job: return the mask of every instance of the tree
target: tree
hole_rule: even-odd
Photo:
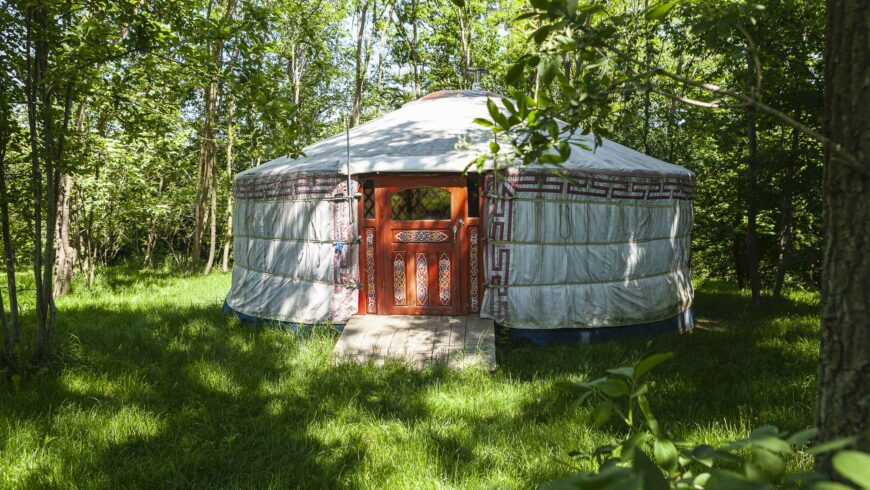
[[[825,81],[825,132],[833,143],[825,150],[824,205],[824,229],[825,245],[822,289],[821,344],[818,389],[817,422],[824,440],[858,435],[857,448],[870,450],[870,258],[870,122],[870,91],[866,88],[870,75],[870,10],[862,0],[827,0],[827,35]]]

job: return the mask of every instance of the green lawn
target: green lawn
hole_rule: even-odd
[[[140,273],[118,268],[102,274],[97,292],[80,291],[58,302],[65,368],[57,372],[45,370],[15,385],[0,379],[0,488],[237,487],[381,488],[530,487],[568,472],[558,461],[569,451],[620,440],[619,430],[592,428],[588,409],[577,405],[573,381],[600,375],[605,369],[633,361],[644,353],[647,341],[615,342],[541,349],[498,347],[498,370],[493,374],[477,370],[411,372],[398,365],[379,368],[329,365],[328,358],[337,335],[324,329],[305,340],[272,327],[253,327],[222,315],[220,308],[230,280],[227,275],[187,278],[167,273]],[[770,423],[792,431],[812,424],[818,343],[818,295],[798,294],[753,310],[744,294],[721,282],[698,283],[696,307],[701,326],[691,335],[658,337],[649,348],[677,354],[654,375],[654,408],[663,426],[673,437],[712,443],[744,435],[752,427]]]

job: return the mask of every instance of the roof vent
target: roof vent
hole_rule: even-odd
[[[474,81],[472,84],[472,90],[477,91],[482,90],[480,80],[480,74],[488,74],[489,70],[485,68],[468,68],[468,72],[474,74]]]

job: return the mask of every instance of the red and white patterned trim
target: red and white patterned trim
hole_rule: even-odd
[[[441,253],[438,264],[439,268],[439,300],[442,305],[449,305],[451,300],[450,281],[450,259],[447,253]]]
[[[394,305],[403,306],[406,304],[406,268],[404,254],[400,253],[395,253],[393,260],[394,299]]]
[[[375,263],[374,228],[366,228],[365,232],[366,262],[366,282],[367,304],[367,313],[376,313]]]
[[[395,233],[394,236],[394,241],[398,243],[436,243],[449,241],[449,236],[445,231],[437,230],[403,230]]]
[[[416,286],[416,304],[422,306],[428,305],[428,261],[424,253],[416,253],[416,272],[415,276]]]
[[[469,288],[470,299],[469,306],[472,312],[479,312],[479,260],[478,227],[473,227],[469,229],[470,240],[469,259],[469,277],[470,281]]]

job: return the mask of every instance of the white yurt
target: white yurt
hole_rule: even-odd
[[[234,262],[232,284],[224,308],[243,318],[300,325],[329,324],[341,327],[352,315],[477,315],[494,320],[511,338],[539,343],[691,328],[693,292],[689,265],[695,179],[694,173],[607,140],[593,151],[575,148],[560,170],[568,179],[553,175],[551,167],[514,165],[502,170],[462,173],[471,161],[486,151],[492,132],[473,123],[475,117],[488,117],[486,102],[494,94],[478,91],[444,91],[433,93],[374,120],[304,148],[302,158],[281,157],[236,175],[234,185]]]

